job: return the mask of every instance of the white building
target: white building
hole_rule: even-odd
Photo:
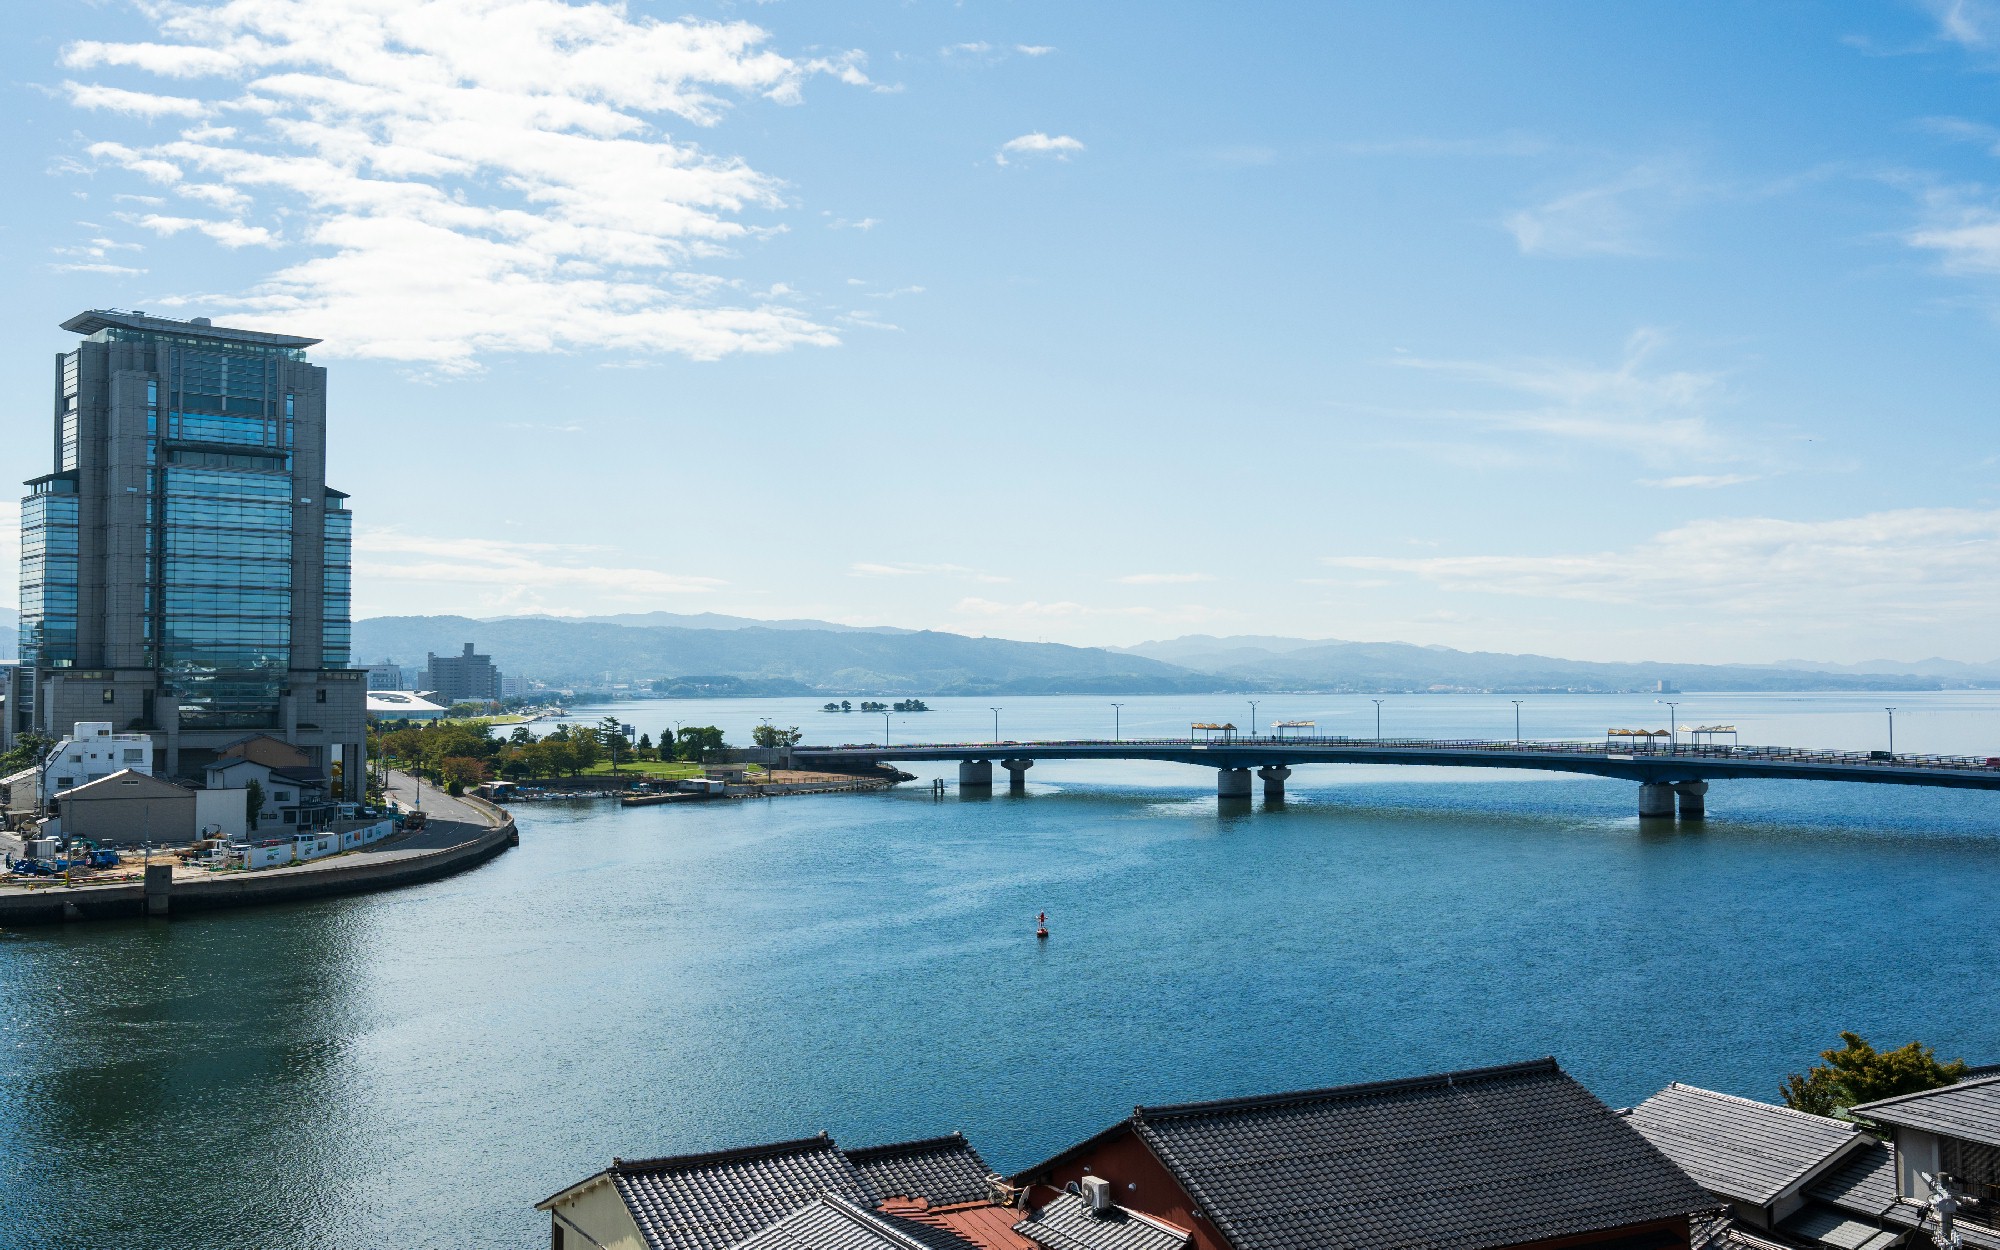
[[[366,711],[370,720],[408,720],[417,721],[434,720],[447,715],[449,708],[425,697],[427,693],[403,690],[369,690],[366,695]]]
[[[153,748],[151,736],[145,732],[113,733],[113,722],[80,722],[74,724],[71,735],[61,740],[45,759],[40,769],[38,790],[41,803],[46,806],[52,796],[124,770],[153,775]]]

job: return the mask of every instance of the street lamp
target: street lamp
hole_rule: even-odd
[[[1670,708],[1670,748],[1677,748],[1677,714],[1678,702],[1657,700],[1656,703],[1662,703]]]
[[[999,714],[1002,709],[999,707],[991,707],[990,709],[994,716],[994,728],[992,741],[997,744],[1000,741],[999,730]]]
[[[1894,713],[1897,709],[1892,706],[1884,709],[1888,714],[1888,730],[1889,734],[1888,749],[1891,756],[1895,755],[1894,740]]]
[[[1524,700],[1518,699],[1511,700],[1514,706],[1516,725],[1516,742],[1518,743],[1522,741],[1521,720],[1521,706]]]
[[[1114,741],[1122,741],[1122,703],[1115,702],[1110,705],[1114,707]]]
[[[1377,698],[1371,700],[1375,705],[1376,720],[1375,733],[1375,739],[1378,743],[1381,739],[1381,707],[1384,701],[1383,699]]]
[[[1253,738],[1256,734],[1256,723],[1257,707],[1260,700],[1248,700],[1251,713],[1250,734]]]
[[[883,712],[885,724],[884,737],[884,748],[891,744],[889,742],[890,732],[890,713],[887,711]]]

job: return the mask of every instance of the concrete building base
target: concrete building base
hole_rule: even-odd
[[[1250,770],[1246,768],[1218,769],[1217,792],[1219,798],[1247,798],[1251,796],[1252,788]]]
[[[990,790],[993,785],[993,769],[992,762],[988,760],[972,760],[959,763],[958,783],[960,790],[981,789]]]
[[[144,881],[145,914],[149,916],[164,916],[169,915],[173,881],[174,864],[170,861],[163,863],[149,863],[145,866]]]
[[[1705,819],[1705,796],[1709,789],[1709,783],[1702,781],[1679,782],[1675,787],[1678,803],[1678,815],[1682,821],[1700,821]]]
[[[1033,766],[1034,761],[1025,759],[1009,759],[1001,761],[1002,767],[1007,771],[1009,792],[1017,794],[1025,793],[1025,775],[1027,770]]]
[[[1650,782],[1639,785],[1638,815],[1643,819],[1670,819],[1674,816],[1675,792],[1672,783]]]

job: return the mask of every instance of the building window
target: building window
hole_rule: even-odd
[[[1941,1170],[1949,1175],[1960,1193],[1975,1200],[1976,1209],[1960,1216],[1988,1227],[2000,1226],[2000,1215],[1996,1215],[1993,1204],[2000,1199],[2000,1148],[1951,1138],[1943,1138],[1941,1142]]]
[[[323,687],[316,690],[316,703],[323,704],[327,702],[327,692]]]
[[[101,696],[102,702],[107,705],[115,702],[115,688],[106,687],[102,689]]]
[[[56,789],[61,790],[71,788],[74,784],[74,779],[71,777],[60,777],[56,779]]]
[[[123,753],[125,763],[143,763],[145,759],[145,751],[141,748],[126,748]]]

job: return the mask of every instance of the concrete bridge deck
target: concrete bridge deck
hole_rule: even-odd
[[[1583,773],[1638,782],[1642,816],[1672,816],[1677,800],[1682,818],[1700,818],[1708,781],[1766,779],[1883,783],[2000,791],[2000,755],[1989,757],[1854,752],[1769,746],[1678,745],[1629,747],[1594,741],[1527,741],[1234,736],[1209,740],[1167,738],[793,747],[795,765],[838,769],[892,762],[960,761],[960,788],[991,787],[994,761],[1009,771],[1014,788],[1023,786],[1025,772],[1036,760],[1139,760],[1173,762],[1218,769],[1218,795],[1247,798],[1253,768],[1264,783],[1266,798],[1281,797],[1291,768],[1309,764],[1376,764],[1519,769]]]

